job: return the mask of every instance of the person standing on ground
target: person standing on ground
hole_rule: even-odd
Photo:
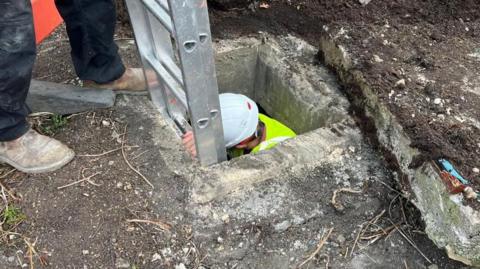
[[[31,5],[30,0],[0,0],[0,162],[6,162],[21,171],[29,173],[37,173],[54,171],[62,167],[73,159],[75,153],[64,144],[54,139],[41,135],[32,129],[26,119],[30,111],[25,102],[29,88],[36,51],[35,38]],[[115,6],[113,0],[55,0],[56,6],[65,21],[71,47],[71,55],[76,73],[86,86],[119,90],[146,90],[146,83],[142,68],[125,68],[118,53],[118,49],[113,38],[116,20]]]

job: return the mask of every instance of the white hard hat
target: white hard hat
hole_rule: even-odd
[[[227,148],[230,148],[238,144],[255,133],[258,123],[258,108],[255,102],[246,96],[239,94],[225,93],[219,95],[225,143]]]

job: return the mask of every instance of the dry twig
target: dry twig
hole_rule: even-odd
[[[97,186],[101,186],[90,180],[95,176],[99,175],[100,173],[101,172],[97,172],[87,177],[84,176],[83,173],[86,169],[85,169],[83,170],[82,171],[82,176],[83,178],[79,180],[59,187],[57,187],[58,190],[66,188],[83,182],[87,182],[92,185]]]
[[[322,235],[322,238],[317,245],[317,247],[314,252],[310,255],[309,254],[308,258],[298,265],[297,268],[298,269],[300,268],[309,262],[313,259],[314,259],[316,255],[320,252],[324,245],[326,243],[330,236],[334,228],[333,227],[329,229],[326,235]]]
[[[390,222],[394,225],[396,230],[401,234],[404,239],[418,251],[425,260],[432,264],[433,263],[418,247],[402,230],[400,227],[399,227],[389,219]]]
[[[12,173],[16,171],[16,169],[14,168],[4,174],[0,175],[0,179],[2,179],[6,177]]]
[[[122,150],[122,147],[118,147],[120,148],[113,149],[99,154],[92,154],[76,155],[79,157],[99,157],[110,154],[111,153],[116,152]],[[139,146],[124,146],[127,148],[136,148]]]
[[[0,188],[2,188],[12,199],[16,200],[20,199],[19,198],[15,196],[11,190],[9,190],[0,180]],[[11,169],[11,170],[7,172],[4,174],[0,175],[0,179],[2,179],[6,177],[12,173],[18,170],[14,169]]]
[[[34,267],[33,256],[36,255],[38,256],[38,254],[35,248],[36,240],[32,243],[30,242],[28,238],[24,237],[24,241],[27,246],[27,256],[29,260],[30,268],[30,269],[34,269]]]
[[[141,223],[152,224],[157,226],[161,229],[165,231],[170,231],[172,227],[171,224],[159,220],[157,221],[148,220],[136,219],[127,219],[126,221],[129,223]]]
[[[358,243],[359,239],[361,239],[365,234],[370,226],[375,226],[379,227],[376,224],[383,215],[385,214],[386,210],[383,210],[377,215],[369,221],[367,222],[362,223],[361,226],[359,233],[357,235],[350,253],[350,256],[352,256],[355,249]],[[379,237],[370,242],[367,246],[373,243],[378,240],[380,236],[387,235],[386,231],[382,228],[380,229],[384,232],[378,235]]]
[[[126,139],[127,125],[125,125],[123,138],[122,141],[122,145],[121,149],[123,157],[126,163],[130,168],[132,170],[138,175],[149,185],[154,189],[154,185],[140,172],[131,165],[127,158],[124,148],[125,148],[124,145],[126,141]]]
[[[349,188],[342,188],[335,190],[333,194],[331,202],[335,209],[340,210],[340,211],[344,209],[343,205],[335,200],[338,194],[342,192],[355,193],[357,194],[363,192],[360,190],[356,190]]]

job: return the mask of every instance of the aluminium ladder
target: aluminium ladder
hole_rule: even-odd
[[[188,119],[194,132],[198,158],[202,165],[209,165],[226,160],[226,154],[220,108],[209,20],[206,0],[126,0],[127,7],[133,28],[138,49],[143,63],[152,102],[168,120],[171,124],[176,126],[182,132],[189,128]]]

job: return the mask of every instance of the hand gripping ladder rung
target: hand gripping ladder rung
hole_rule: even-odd
[[[203,165],[209,165],[226,160],[226,154],[220,108],[208,12],[206,0],[126,0],[126,2],[134,32],[137,46],[143,63],[152,101],[162,114],[168,118],[170,123],[174,124],[181,129],[189,121],[194,132],[198,157]]]

